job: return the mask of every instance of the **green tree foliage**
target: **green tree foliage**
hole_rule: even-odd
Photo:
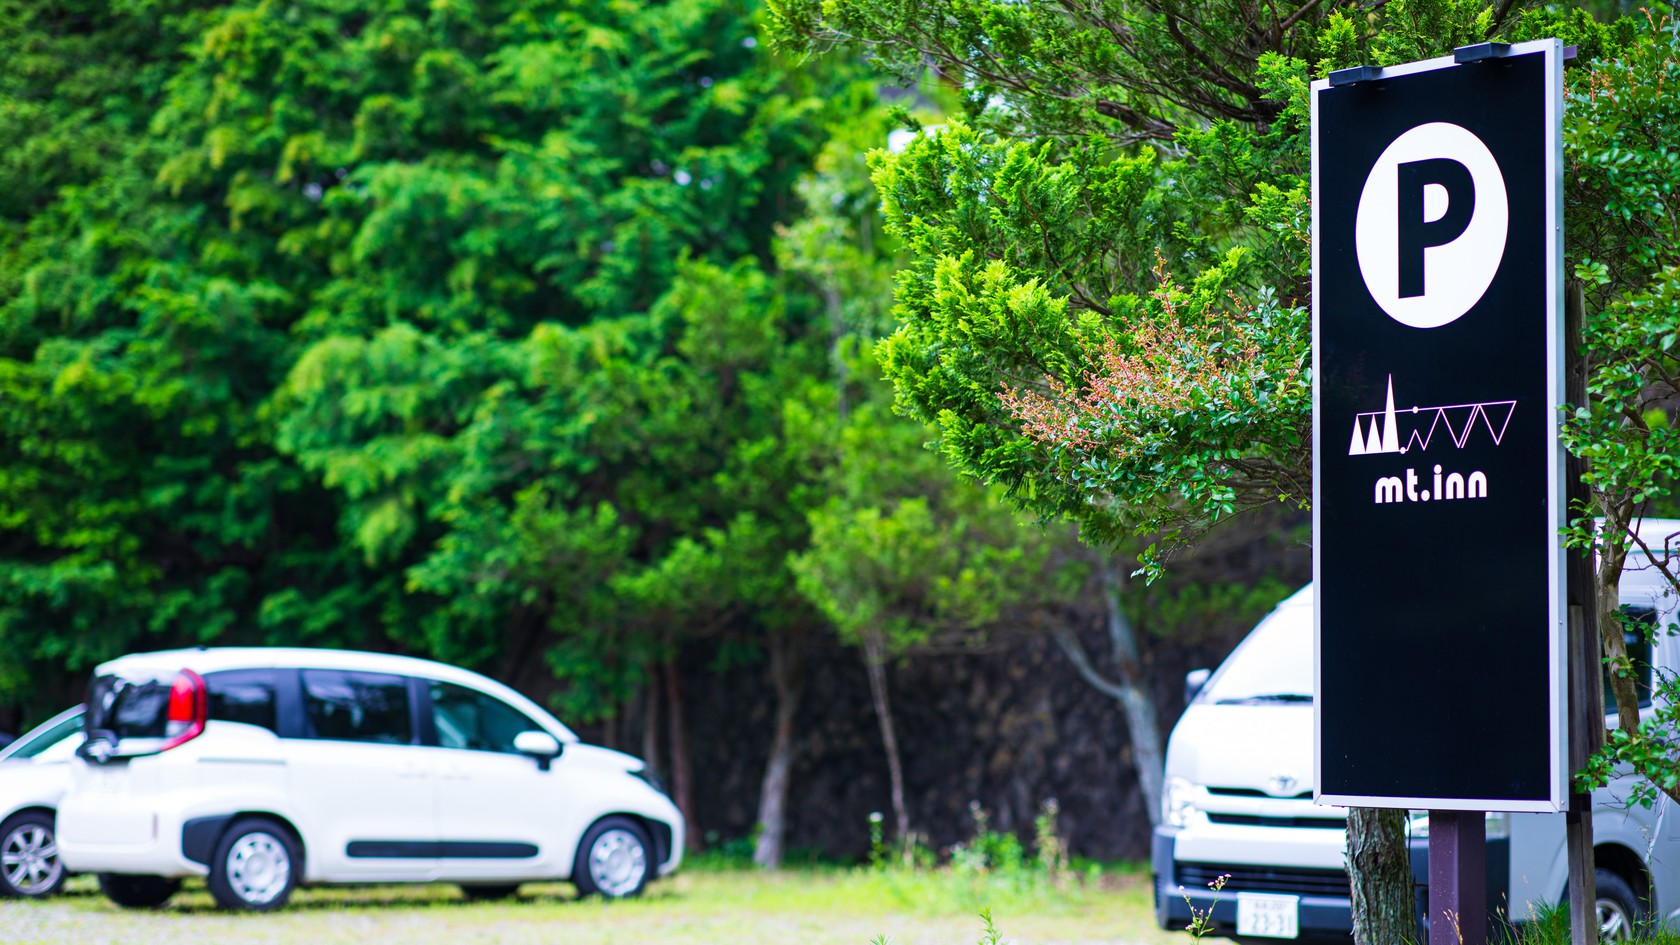
[[[836,115],[857,106],[843,69],[790,69],[756,42],[750,2],[686,0],[653,5],[247,2],[162,15],[143,3],[19,7],[0,29],[7,137],[0,237],[0,530],[0,694],[34,693],[38,672],[76,671],[123,650],[189,642],[279,641],[408,648],[510,675],[545,663],[575,681],[567,707],[587,717],[609,711],[680,636],[737,616],[749,625],[797,598],[782,561],[807,531],[799,490],[816,473],[784,445],[783,402],[820,377],[825,345],[782,297],[771,244],[800,206],[794,190]]]
[[[1657,679],[1665,697],[1643,714],[1635,681],[1642,673],[1629,658],[1616,594],[1624,567],[1657,568],[1673,590],[1680,592],[1680,572],[1661,543],[1641,538],[1638,523],[1651,509],[1672,509],[1680,441],[1676,433],[1680,395],[1680,193],[1675,192],[1680,173],[1680,29],[1670,15],[1644,14],[1633,20],[1634,36],[1616,54],[1570,76],[1565,123],[1568,188],[1567,231],[1577,278],[1588,288],[1582,351],[1588,362],[1587,399],[1566,418],[1565,439],[1571,451],[1586,461],[1591,502],[1577,510],[1569,538],[1578,548],[1598,548],[1599,623],[1619,720],[1582,778],[1588,785],[1605,783],[1620,764],[1648,777],[1635,796],[1648,806],[1660,791],[1680,801],[1680,767],[1672,747],[1680,729],[1675,697],[1680,695],[1680,679]],[[1643,630],[1656,636],[1669,632],[1661,627]]]
[[[70,694],[41,671],[87,664],[138,644],[214,639],[236,625],[261,624],[259,584],[280,579],[307,595],[335,587],[353,611],[375,583],[336,560],[306,480],[258,445],[258,405],[282,372],[275,360],[288,344],[272,321],[286,293],[267,279],[247,278],[245,248],[210,236],[216,208],[155,204],[155,174],[167,149],[167,132],[152,122],[200,31],[216,14],[185,6],[163,13],[138,5],[12,3],[1,17],[0,115],[7,147],[0,169],[0,399],[0,561],[0,693],[57,702]]]
[[[879,203],[865,155],[888,139],[888,110],[876,107],[840,127],[799,189],[807,211],[779,235],[777,257],[785,272],[808,290],[828,328],[829,384],[811,390],[820,399],[802,404],[796,426],[810,438],[813,467],[826,470],[820,483],[822,502],[808,510],[809,544],[789,559],[800,593],[864,659],[888,763],[896,837],[903,843],[910,837],[910,823],[887,675],[890,664],[930,650],[957,651],[981,643],[988,631],[1060,593],[1064,599],[1078,596],[1078,580],[1055,582],[1051,560],[1066,529],[1048,533],[1022,524],[998,496],[961,486],[950,468],[923,447],[930,433],[922,422],[893,414],[890,391],[873,362],[874,340],[885,327],[898,244],[880,233]]]
[[[1303,506],[1309,495],[1307,78],[1342,65],[1422,58],[1486,38],[1560,34],[1591,56],[1610,41],[1609,31],[1574,11],[1521,14],[1472,2],[1399,2],[1368,13],[1361,5],[1307,4],[1293,11],[1221,3],[1079,4],[958,3],[937,18],[894,0],[771,0],[777,39],[800,50],[854,42],[869,47],[873,61],[913,78],[930,62],[966,93],[966,116],[879,163],[877,178],[890,233],[905,242],[907,261],[897,292],[898,332],[882,346],[882,360],[905,409],[940,426],[940,444],[957,469],[1005,487],[1017,502],[1044,515],[1073,517],[1088,538],[1111,544],[1133,530],[1160,540],[1149,561],[1229,515],[1280,501]]]

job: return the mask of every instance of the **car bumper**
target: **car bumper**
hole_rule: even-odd
[[[1174,856],[1178,829],[1157,826],[1152,840],[1152,865],[1156,919],[1160,928],[1182,932],[1199,916],[1206,916],[1210,934],[1231,937],[1237,934],[1237,893],[1245,890],[1229,887],[1216,892],[1196,880],[1187,883]],[[1299,890],[1287,893],[1299,896],[1298,926],[1301,940],[1348,940],[1352,929],[1350,900],[1345,896],[1321,895]],[[1272,893],[1285,890],[1267,889]]]
[[[84,873],[103,872],[177,877],[204,876],[208,871],[205,865],[189,859],[182,850],[183,819],[170,812],[109,797],[67,797],[57,813],[57,839],[61,857],[68,869]]]
[[[1211,934],[1229,937],[1236,936],[1237,910],[1235,893],[1246,891],[1234,882],[1216,893],[1199,882],[1208,869],[1195,869],[1196,878],[1186,883],[1187,863],[1177,860],[1179,829],[1159,826],[1153,832],[1151,856],[1156,918],[1160,928],[1182,932],[1198,915],[1207,914]],[[1259,891],[1299,895],[1299,939],[1345,941],[1352,935],[1351,899],[1346,895],[1326,895],[1304,888],[1285,888],[1290,866],[1275,864],[1278,878]],[[1505,838],[1488,840],[1486,882],[1490,930],[1497,929],[1506,915],[1510,873],[1510,841]],[[1428,875],[1428,840],[1409,840],[1410,863],[1416,895],[1421,941],[1427,938],[1427,925],[1425,916]],[[1190,845],[1198,854],[1205,854],[1208,843]],[[1316,856],[1301,872],[1318,867]]]

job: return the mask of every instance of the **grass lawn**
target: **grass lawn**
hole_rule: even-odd
[[[1057,888],[1033,879],[801,867],[776,874],[714,867],[688,870],[652,886],[642,900],[626,902],[577,901],[569,884],[528,884],[515,901],[467,904],[452,885],[389,886],[300,890],[285,910],[265,916],[217,912],[202,884],[191,884],[162,911],[121,911],[101,897],[88,877],[73,880],[68,894],[46,902],[0,901],[0,942],[39,945],[289,943],[300,945],[458,945],[462,943],[529,943],[533,945],[789,943],[803,945],[866,945],[882,934],[898,945],[975,945],[983,928],[975,913],[990,906],[1003,942],[1067,945],[1159,945],[1190,942],[1188,936],[1154,928],[1147,872],[1132,866]]]

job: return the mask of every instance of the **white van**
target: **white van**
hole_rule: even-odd
[[[57,814],[59,852],[66,869],[97,874],[104,894],[123,907],[154,907],[172,896],[183,877],[204,876],[216,901],[226,908],[265,910],[280,907],[298,884],[439,881],[460,884],[469,897],[508,897],[525,881],[570,879],[584,895],[637,896],[649,880],[677,868],[683,850],[684,820],[640,760],[584,743],[548,712],[513,690],[476,673],[434,662],[382,654],[313,649],[221,648],[135,654],[96,667],[86,706],[86,735]]]
[[[1154,832],[1152,855],[1157,921],[1163,929],[1184,929],[1193,910],[1210,910],[1214,934],[1240,939],[1351,940],[1350,884],[1344,866],[1346,810],[1313,804],[1313,596],[1310,584],[1275,607],[1211,676],[1193,671],[1185,682],[1195,693],[1169,739],[1162,823]],[[1646,919],[1680,920],[1680,812],[1665,797],[1653,809],[1626,805],[1631,776],[1593,793],[1593,817],[1599,919],[1604,941],[1626,940]],[[1490,912],[1520,923],[1532,917],[1534,906],[1568,901],[1563,814],[1488,814],[1488,887]],[[1656,569],[1632,555],[1621,586],[1621,605],[1637,619],[1666,627],[1675,622],[1678,602]],[[1680,669],[1680,638],[1659,633],[1655,648],[1630,634],[1629,653],[1646,665],[1645,690],[1649,699],[1651,666],[1659,673]],[[1427,884],[1427,815],[1410,814],[1412,867],[1416,883]],[[1674,544],[1680,522],[1651,520],[1640,531],[1655,552]],[[1222,876],[1230,877],[1217,893],[1208,886]],[[1612,705],[1606,723],[1616,722]]]

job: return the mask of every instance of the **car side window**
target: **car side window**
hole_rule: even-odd
[[[204,676],[208,698],[208,715],[211,720],[229,721],[255,725],[278,733],[275,672],[269,669],[213,671]]]
[[[407,680],[400,675],[350,671],[307,669],[300,672],[304,708],[310,736],[318,739],[400,744],[410,744],[412,739]]]
[[[446,748],[511,753],[517,753],[513,743],[517,735],[526,731],[543,731],[542,727],[521,712],[492,696],[463,686],[442,682],[429,683],[433,718],[439,745]]]

